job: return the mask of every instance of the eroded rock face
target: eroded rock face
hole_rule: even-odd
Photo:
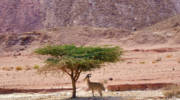
[[[131,29],[135,27],[139,28],[150,25],[167,18],[176,14],[180,12],[180,7],[179,9],[180,1],[178,0],[0,0],[0,33],[11,32],[19,33],[22,32],[35,30],[45,28],[64,26],[83,25],[99,27],[111,27]]]
[[[8,32],[19,32],[30,31],[32,30],[41,28],[43,25],[42,26],[43,13],[41,12],[41,8],[39,0],[1,0],[0,3],[0,31],[1,33]]]

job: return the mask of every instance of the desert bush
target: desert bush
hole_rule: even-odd
[[[128,62],[127,63],[127,64],[131,64],[134,63],[130,61]]]
[[[174,56],[170,54],[169,54],[165,57],[168,58],[172,58]]]
[[[140,61],[142,62],[138,62],[141,64],[145,64],[145,61]]]
[[[154,64],[159,62],[163,60],[161,59],[163,58],[159,57],[153,61],[151,62]]]
[[[16,70],[19,71],[23,69],[21,66],[16,66]]]
[[[163,60],[161,59],[163,58],[159,57],[154,61],[158,62]]]
[[[173,97],[180,98],[180,86],[174,85],[170,86],[168,86],[163,89],[162,91],[163,95],[167,98],[172,98]]]
[[[157,63],[157,61],[152,61],[153,64]]]
[[[41,67],[38,65],[34,65],[33,69],[34,68],[35,69],[39,69]]]
[[[29,66],[27,66],[23,69],[27,71],[33,69]]]

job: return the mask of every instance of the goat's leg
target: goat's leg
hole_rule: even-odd
[[[94,98],[94,90],[92,88],[92,92]]]
[[[102,91],[100,90],[98,90],[99,93],[102,98]]]

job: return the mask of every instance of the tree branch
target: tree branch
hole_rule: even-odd
[[[74,79],[75,77],[75,80],[78,75],[79,69],[80,68],[76,67]]]
[[[79,70],[76,74],[75,79],[77,81],[82,71],[83,70]]]
[[[70,74],[64,67],[62,70],[63,71],[69,75],[70,76],[71,76],[71,72]]]
[[[74,71],[71,67],[71,74],[74,79]]]

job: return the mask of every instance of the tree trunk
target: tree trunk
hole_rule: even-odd
[[[76,98],[76,80],[72,78],[71,77],[72,83],[72,87],[73,89],[72,94],[72,98]]]

